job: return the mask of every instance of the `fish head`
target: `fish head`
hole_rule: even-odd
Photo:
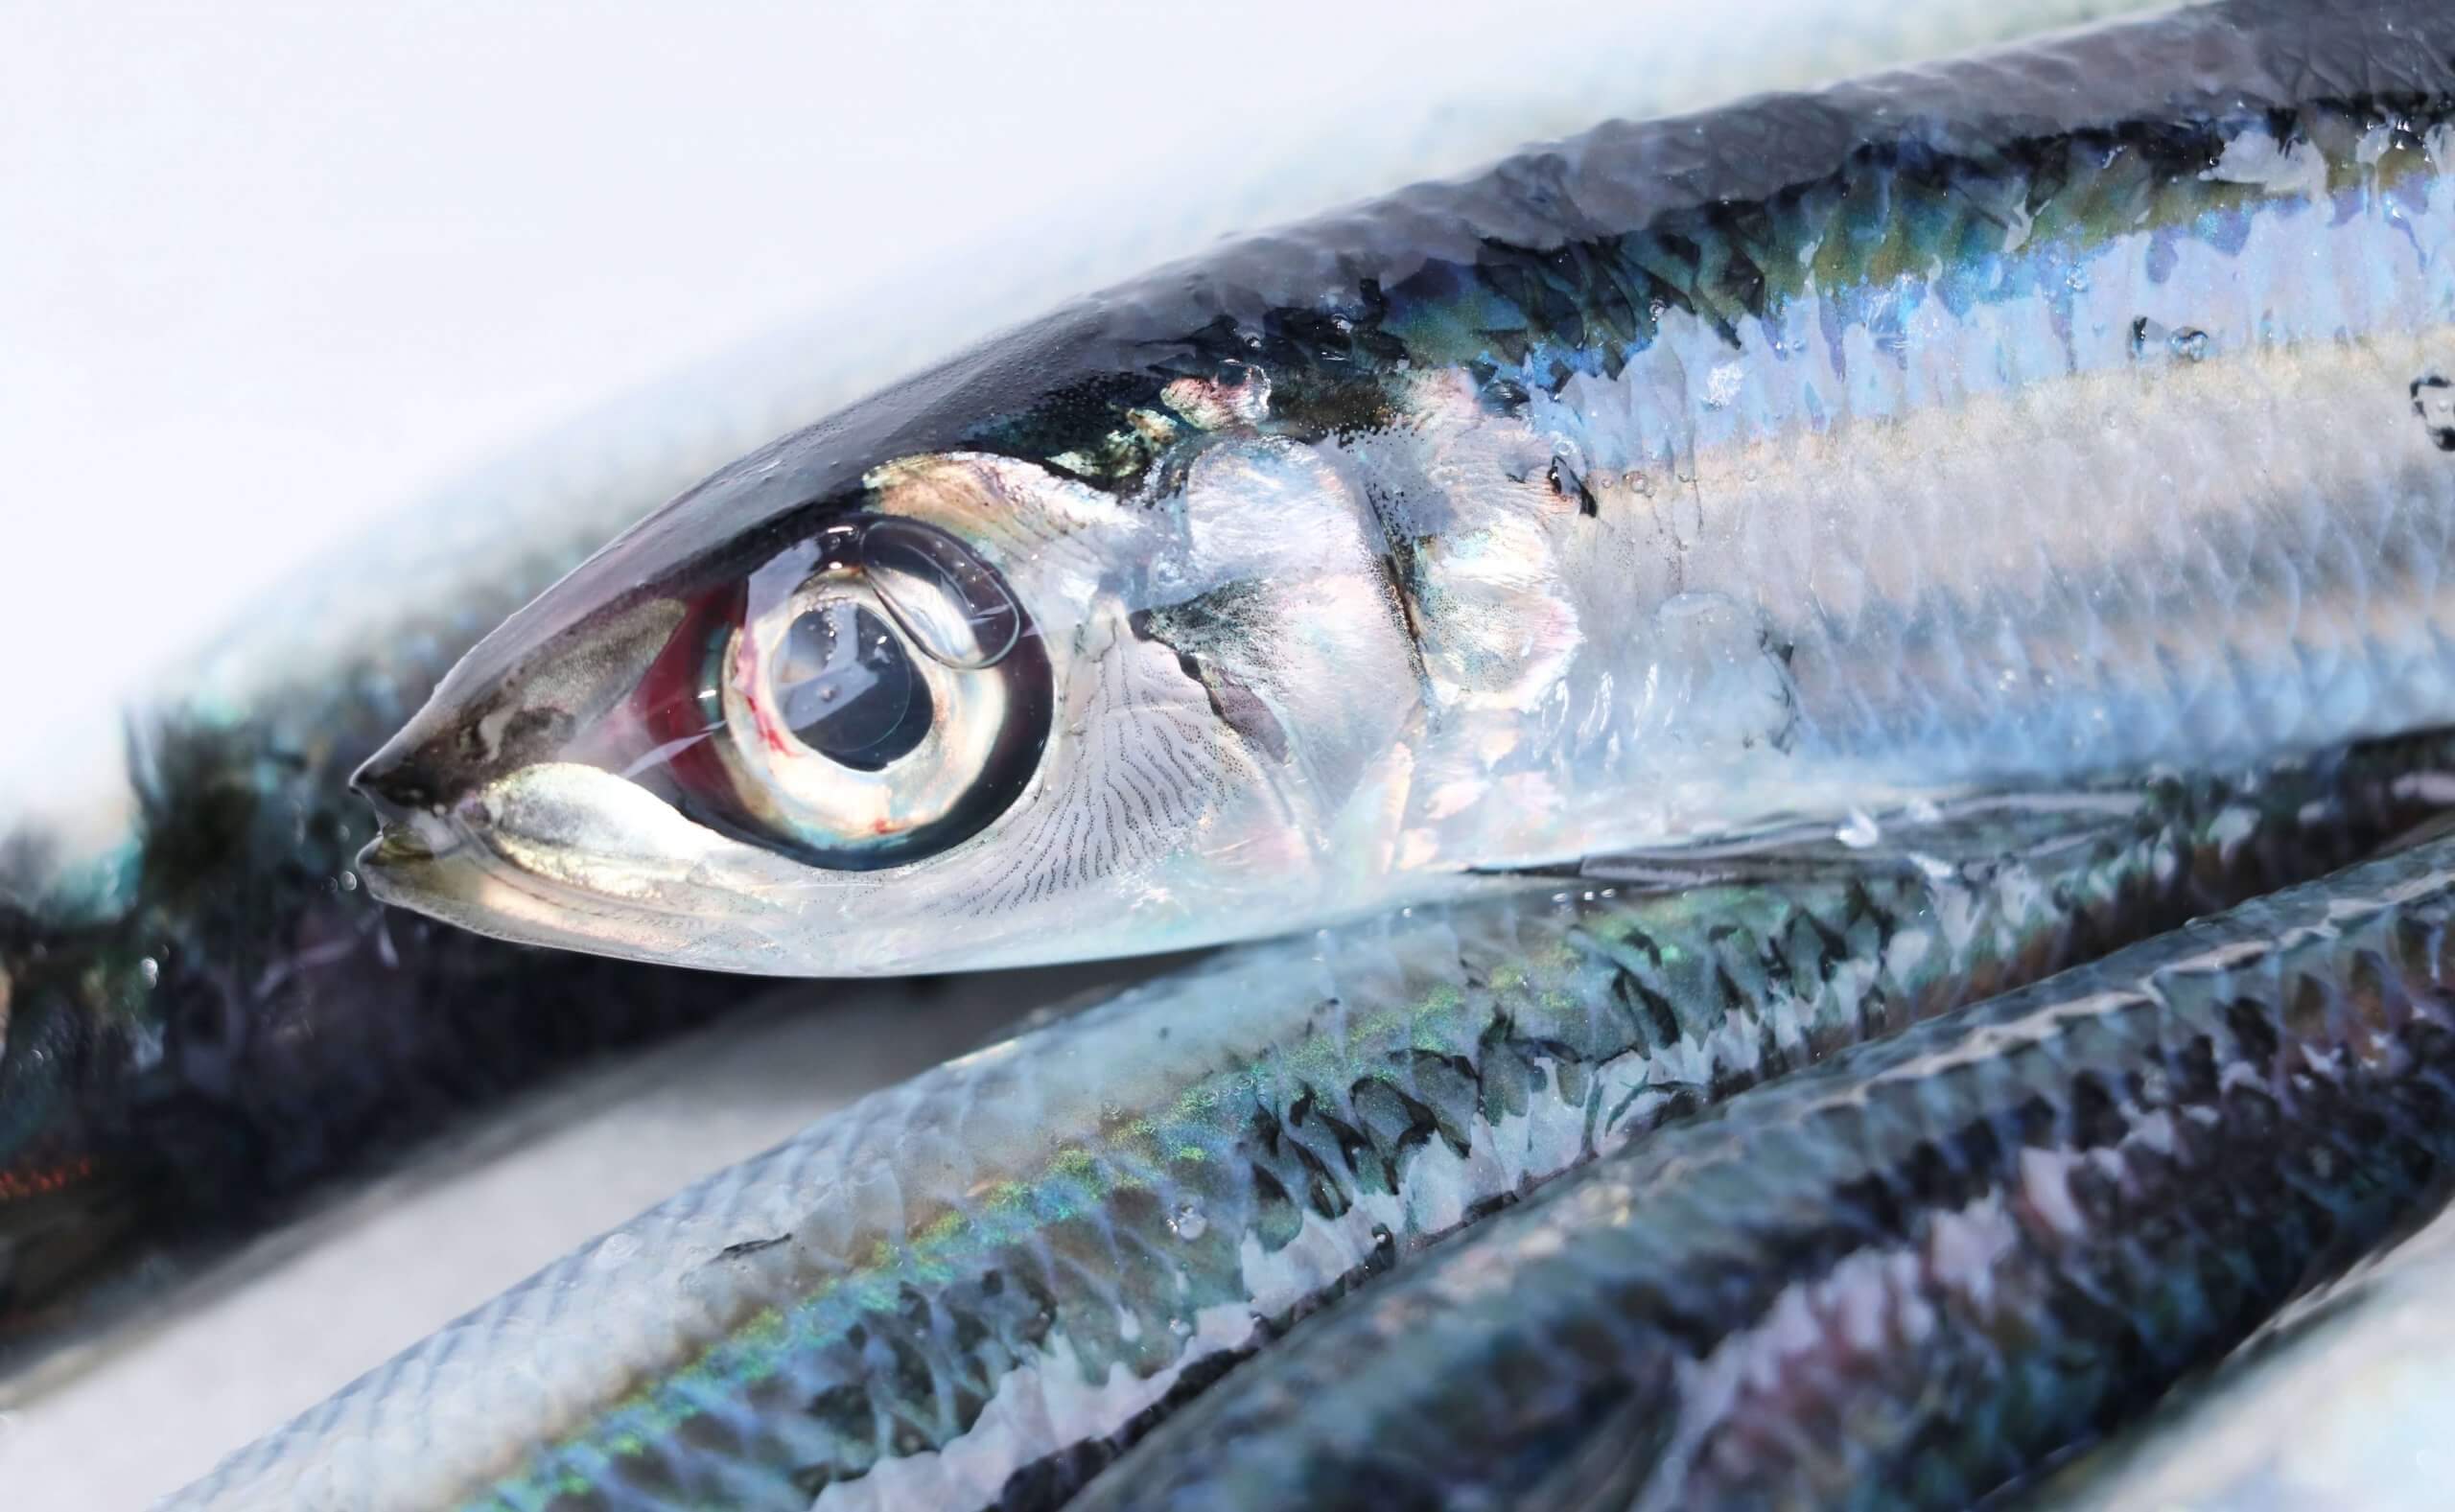
[[[1262,372],[1229,361],[1084,399],[1080,384],[1044,385],[1027,414],[961,404],[962,371],[919,396],[896,392],[737,462],[636,526],[476,646],[357,779],[385,821],[362,861],[379,896],[491,934],[586,950],[735,970],[824,976],[942,970],[1177,949],[1316,921],[1314,899],[1361,896],[1353,878],[1389,872],[1411,724],[1422,714],[1404,622],[1356,488],[1316,439],[1274,430]]]

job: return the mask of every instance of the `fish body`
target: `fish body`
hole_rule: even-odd
[[[741,982],[666,968],[614,969],[483,939],[379,905],[360,885],[351,859],[373,826],[346,779],[463,648],[701,462],[685,441],[668,456],[634,455],[631,479],[515,469],[356,544],[394,567],[394,594],[340,591],[362,577],[350,555],[302,573],[282,597],[120,709],[118,730],[42,801],[0,814],[0,1374],[18,1375],[121,1303],[135,1301],[221,1244],[257,1229],[322,1179],[407,1148],[463,1111],[591,1056],[699,1023],[749,994]]]
[[[173,1506],[605,1508],[1051,1507],[1141,1432],[1298,1316],[1525,1192],[1652,1127],[1835,1051],[2353,856],[2437,808],[2450,748],[2416,740],[2228,781],[2196,779],[1888,823],[1899,848],[1782,879],[1725,879],[1661,895],[1591,888],[1442,906],[1228,952],[880,1092],[589,1244],[235,1456]]]
[[[2374,1267],[2338,1287],[2218,1366],[2215,1371],[2017,1504],[2103,1511],[2188,1508],[2198,1512],[2297,1512],[2351,1507],[2392,1512],[2443,1505],[2450,1468],[2444,1428],[2455,1406],[2455,1218],[2443,1216]]]
[[[1143,1441],[1079,1501],[1083,1508],[1257,1506],[1967,1506],[2110,1428],[2248,1337],[2277,1311],[2416,1227],[2445,1200],[2455,1142],[2455,847],[2441,841],[2245,905],[1888,1039],[1860,1044],[1597,1163],[1303,1327]]]
[[[1854,809],[2173,763],[2218,767],[2455,718],[2444,568],[2455,496],[2455,18],[2420,0],[2227,0],[2023,46],[1684,116],[1622,124],[1223,249],[1071,306],[741,459],[628,534],[479,645],[362,778],[387,823],[368,866],[387,896],[476,928],[589,949],[776,973],[852,974],[1205,943],[1504,885],[1491,875],[1744,837],[1795,818],[1844,825]]]
[[[372,826],[344,781],[481,635],[625,526],[763,438],[925,363],[1019,313],[1255,224],[1309,213],[1393,178],[1477,160],[1594,112],[1692,107],[1749,88],[1812,82],[1842,63],[1882,64],[2137,7],[2139,0],[2030,0],[1977,12],[1952,0],[1828,14],[1812,0],[1776,0],[1710,29],[1648,38],[1654,72],[1578,63],[1544,71],[1540,87],[1500,84],[1467,109],[1436,100],[1389,103],[1341,153],[1259,164],[1243,179],[1136,187],[1091,245],[1042,233],[994,266],[888,300],[910,317],[810,320],[597,411],[413,505],[297,575],[240,624],[114,709],[92,741],[77,741],[58,687],[24,690],[44,711],[40,740],[0,752],[8,803],[0,811],[0,1372],[15,1371],[82,1321],[98,1283],[141,1296],[202,1239],[246,1232],[324,1174],[350,1169],[573,1057],[698,1021],[739,991],[697,977],[618,971],[498,947],[377,906],[351,861]]]

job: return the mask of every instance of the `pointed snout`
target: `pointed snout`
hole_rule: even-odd
[[[350,780],[351,787],[370,803],[386,829],[407,824],[413,815],[431,815],[444,804],[436,775],[421,762],[404,732],[397,734],[359,768]]]
[[[388,903],[416,907],[433,890],[419,880],[460,846],[437,778],[395,738],[353,775],[351,786],[374,807],[380,826],[377,837],[361,850],[357,864],[373,896]]]

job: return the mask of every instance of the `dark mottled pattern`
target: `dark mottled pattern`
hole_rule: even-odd
[[[348,871],[374,825],[346,781],[460,650],[595,542],[587,510],[456,573],[429,599],[402,583],[400,609],[361,640],[309,648],[283,642],[280,616],[246,635],[274,643],[295,670],[242,708],[168,693],[129,710],[128,760],[139,804],[124,872],[101,881],[102,906],[56,905],[57,866],[42,816],[0,815],[0,971],[11,986],[0,1074],[0,1376],[32,1363],[105,1301],[133,1301],[201,1256],[269,1222],[328,1176],[366,1171],[472,1109],[588,1057],[697,1023],[747,995],[739,981],[506,945],[374,904]]]
[[[1962,1506],[2120,1421],[2183,1375],[2220,1357],[2281,1307],[2423,1220],[2445,1199],[2455,1132],[2455,843],[2440,842],[2241,908],[1882,1042],[1857,1047],[1590,1168],[1394,1280],[1357,1294],[1154,1434],[1082,1500],[1080,1506]]]
[[[827,1486],[860,1502],[1049,1507],[1240,1354],[1349,1286],[1632,1134],[1859,1042],[2353,858],[2433,812],[2453,750],[2435,738],[2393,742],[2238,780],[2168,779],[2144,791],[1905,826],[1895,839],[1926,859],[1849,852],[1769,881],[1724,881],[1651,897],[1601,891],[1449,908],[1240,950],[863,1101],[760,1159],[719,1175],[481,1309],[225,1465],[186,1505],[250,1505],[340,1454],[435,1461],[426,1424],[443,1399],[462,1423],[449,1463],[505,1467],[477,1505],[572,1512],[682,1504],[788,1508]],[[1161,1401],[1046,1436],[982,1427],[988,1405],[1028,1366],[1073,1393],[1111,1380],[1152,1382]],[[894,1479],[916,1455],[955,1448],[983,1456],[958,1483]],[[1201,1315],[1221,1308],[1259,1329],[1232,1342],[1199,1332]],[[654,1257],[643,1269],[607,1268],[610,1253]],[[686,1239],[725,1248],[691,1264]],[[1283,1274],[1269,1291],[1248,1257]]]

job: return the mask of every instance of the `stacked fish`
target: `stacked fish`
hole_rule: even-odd
[[[100,1008],[126,979],[251,1011],[179,1046],[285,1044],[256,1026],[296,1000],[349,1022],[348,984],[412,942],[402,1004],[521,994],[580,1044],[713,1012],[762,975],[867,975],[1225,947],[867,1099],[600,1238],[230,1458],[174,1505],[229,1507],[1869,1506],[2426,1503],[2435,1483],[2360,1444],[2411,1441],[2413,1417],[2335,1418],[2329,1455],[2279,1445],[2374,1349],[2384,1308],[2443,1293],[2438,1240],[2366,1272],[2455,1192],[2455,14],[2439,0],[2222,0],[1841,84],[1620,125],[1167,268],[1004,336],[717,470],[492,629],[356,777],[381,824],[361,870],[388,909],[307,886],[193,901],[235,848],[263,874],[364,829],[335,790],[346,734],[269,778],[284,747],[167,749],[145,765],[141,867],[0,855],[0,1111],[17,1235],[84,1245],[132,1201],[163,1039]],[[2395,1364],[2431,1403],[2443,1367],[2407,1349]]]

